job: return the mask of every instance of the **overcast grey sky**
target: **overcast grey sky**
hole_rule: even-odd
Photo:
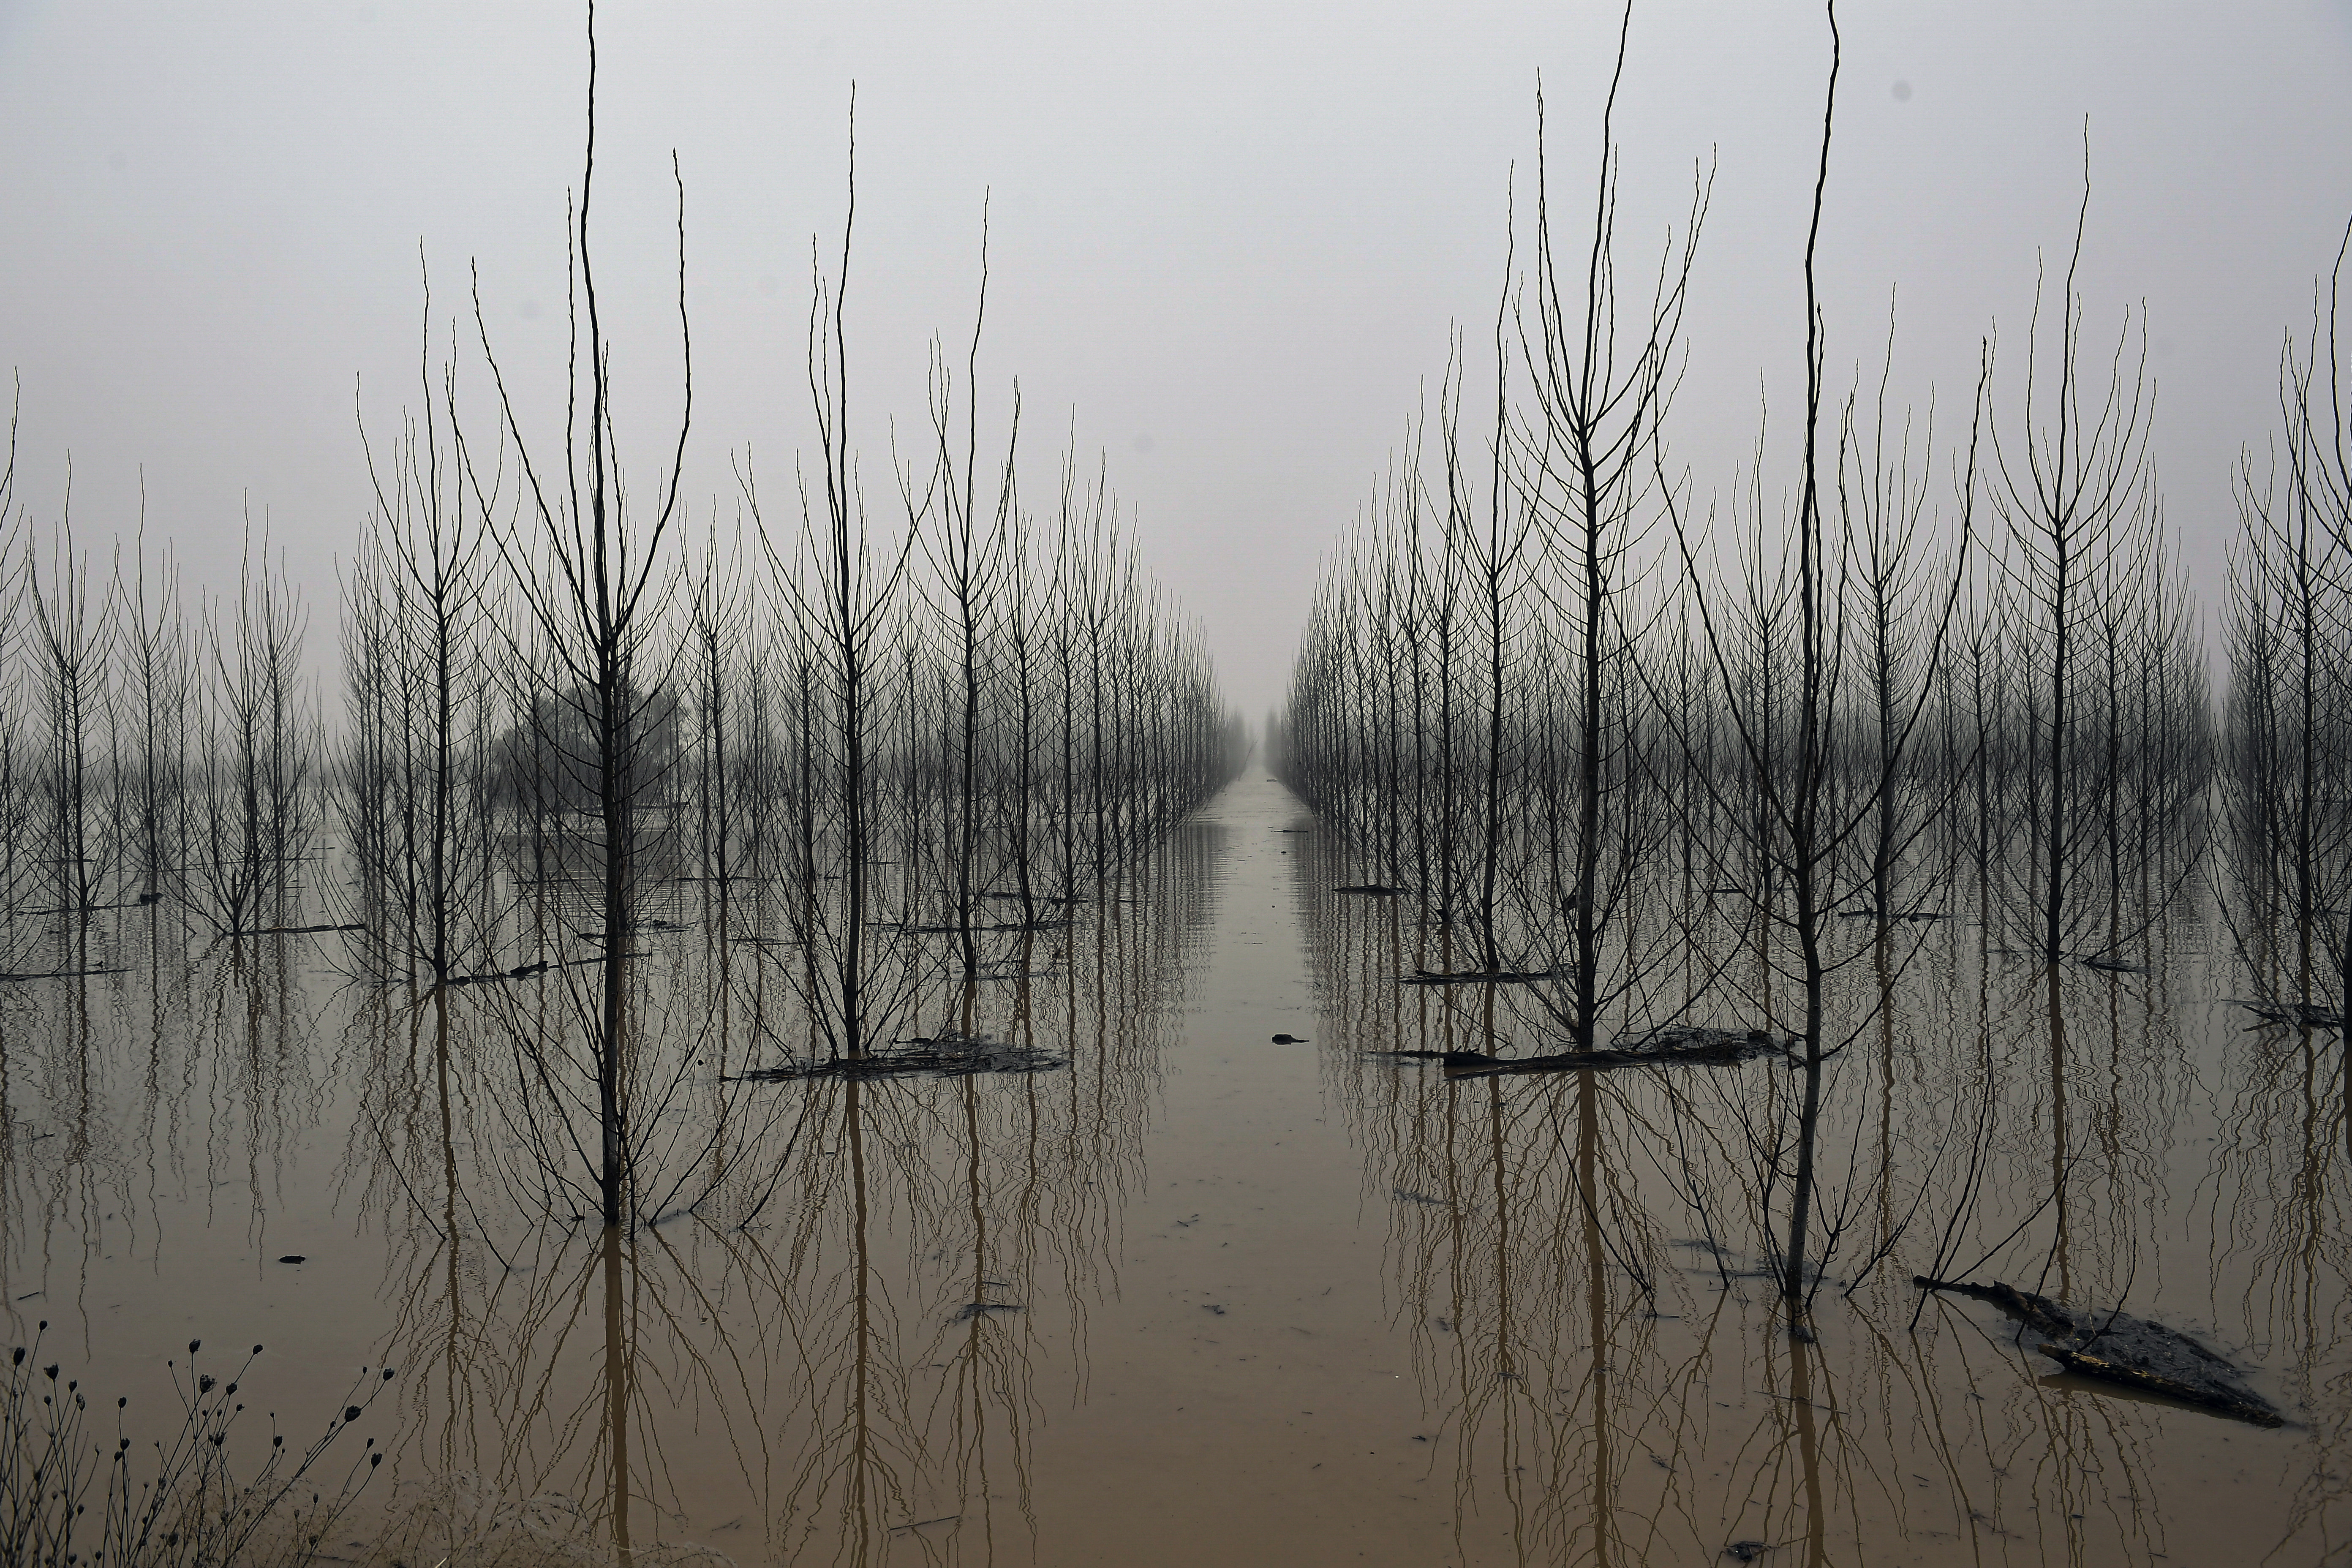
[[[1041,479],[1070,416],[1140,522],[1148,562],[1209,629],[1229,694],[1255,714],[1277,698],[1314,574],[1443,366],[1449,321],[1492,319],[1513,166],[1527,195],[1538,69],[1550,100],[1556,182],[1583,187],[1616,10],[1596,4],[605,4],[598,231],[635,462],[654,468],[674,387],[669,153],[684,166],[698,385],[687,495],[733,518],[730,453],[751,444],[772,473],[809,435],[803,356],[811,235],[838,236],[848,86],[857,84],[860,221],[850,321],[870,485],[887,457],[886,415],[919,428],[926,337],[969,331],[983,191],[993,188],[992,297],[982,377],[997,410],[1017,373]],[[421,240],[443,313],[460,308],[471,261],[502,353],[542,389],[561,360],[565,192],[577,184],[584,53],[577,4],[0,4],[0,362],[23,378],[20,493],[37,521],[55,520],[71,454],[76,525],[89,541],[132,525],[142,464],[152,532],[175,539],[195,579],[229,583],[247,496],[322,608],[367,505],[352,386],[380,426],[415,398]],[[2084,287],[2095,337],[2145,299],[2159,387],[2155,451],[2170,515],[2210,600],[2231,515],[2230,463],[2272,424],[2280,334],[2304,323],[2352,203],[2352,4],[1853,4],[1823,249],[1833,378],[1879,355],[1889,288],[1899,286],[1898,387],[1917,397],[1935,383],[1957,435],[1982,332],[2021,343],[2040,252],[2063,258],[2090,117],[2095,186]],[[1643,0],[1620,117],[1627,244],[1647,251],[1683,210],[1695,161],[1719,163],[1685,336],[1693,356],[1672,439],[1702,492],[1725,488],[1753,437],[1760,386],[1791,407],[1802,338],[1798,271],[1827,41],[1816,6]]]

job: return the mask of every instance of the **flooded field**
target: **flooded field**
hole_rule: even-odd
[[[1051,17],[969,7],[344,7],[178,26],[59,5],[0,12],[18,138],[1,328],[15,368],[0,511],[0,1568],[709,1568],[751,1564],[2352,1565],[2352,228],[2328,203],[2346,41],[2314,21],[1902,15],[1612,4],[1328,16],[1229,7]]]
[[[2150,973],[2048,968],[1992,951],[1976,921],[1937,922],[1887,988],[1888,1008],[1829,1074],[1822,1201],[1834,1241],[1804,1332],[1794,1334],[1768,1261],[1753,1133],[1780,1117],[1796,1077],[1785,1059],[1468,1076],[1410,1051],[1541,1052],[1505,984],[1401,984],[1445,963],[1447,932],[1413,925],[1406,900],[1334,892],[1361,873],[1286,789],[1252,769],[1125,876],[976,991],[926,982],[914,1016],[1030,1049],[1024,1070],[722,1083],[773,1059],[760,957],[717,942],[690,896],[655,942],[669,1028],[696,1030],[699,1069],[664,1111],[721,1178],[635,1227],[543,1218],[488,987],[388,995],[338,972],[335,934],[159,943],[170,922],[134,908],[93,924],[89,976],[16,984],[6,994],[6,1288],[12,1335],[110,1405],[139,1448],[177,1424],[173,1370],[234,1374],[257,1342],[227,1449],[258,1465],[270,1421],[297,1446],[328,1430],[364,1367],[392,1371],[304,1486],[357,1489],[321,1554],[362,1563],[571,1559],[611,1552],[676,1562],[2323,1562],[2345,1531],[2345,1047],[2331,1033],[2252,1027],[2210,923],[2185,905],[2153,932]],[[2064,1373],[1993,1304],[1914,1288],[1916,1272],[1951,1273],[2165,1322],[2238,1363],[2285,1421],[2272,1430]]]

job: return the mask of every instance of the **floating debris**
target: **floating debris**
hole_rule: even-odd
[[[1014,1303],[994,1303],[973,1301],[961,1306],[950,1320],[955,1322],[967,1322],[991,1312],[1010,1312],[1021,1310],[1021,1305]]]
[[[2246,1008],[2265,1023],[2297,1027],[2339,1029],[2344,1026],[2341,1015],[2328,1008],[2306,1002],[2262,1003],[2240,999],[2236,1004]]]
[[[1523,972],[1504,970],[1441,972],[1417,968],[1413,972],[1399,976],[1400,983],[1406,984],[1443,985],[1461,984],[1524,984],[1552,978],[1552,971]]]
[[[26,918],[39,918],[94,913],[120,910],[143,908],[160,901],[161,894],[142,893],[134,900],[99,902],[35,909],[20,911]]]
[[[1402,895],[1408,890],[1402,888],[1373,884],[1338,886],[1333,890],[1338,893],[1378,897],[1393,897]]]
[[[2242,1370],[2192,1339],[2168,1327],[2120,1312],[2086,1312],[1997,1281],[1987,1286],[1915,1276],[1913,1284],[1926,1289],[1948,1291],[1991,1302],[2013,1319],[2051,1337],[2033,1348],[2074,1372],[2266,1427],[2283,1426],[2283,1418],[2268,1402],[2245,1384]]]
[[[494,983],[530,978],[544,973],[551,966],[546,962],[541,961],[517,966],[509,970],[456,975],[450,977],[447,984],[453,986]]]
[[[631,929],[634,933],[681,932],[689,928],[680,923],[656,919],[636,921]],[[574,933],[578,940],[586,942],[601,943],[607,941],[607,934],[602,931],[584,931]]]
[[[1760,1028],[1745,1031],[1678,1026],[1656,1032],[1618,1047],[1514,1058],[1468,1052],[1443,1053],[1447,1078],[1484,1077],[1611,1068],[1632,1066],[1738,1064],[1765,1055],[1792,1056],[1795,1043],[1777,1038]]]
[[[951,1033],[891,1042],[914,1048],[880,1051],[858,1058],[837,1058],[820,1062],[790,1064],[751,1070],[727,1081],[776,1082],[830,1077],[863,1078],[925,1074],[953,1078],[985,1073],[1032,1073],[1066,1067],[1067,1058],[1039,1049],[981,1037]]]
[[[970,931],[981,933],[1010,933],[1051,931],[1067,929],[1072,922],[1066,919],[1042,917],[1032,921],[971,921]],[[911,935],[961,935],[966,927],[954,923],[921,924],[890,921],[872,921],[874,929]],[[1139,900],[1122,899],[1119,902],[1135,902]]]
[[[1375,1050],[1363,1053],[1369,1058],[1391,1060],[1469,1065],[1490,1063],[1498,1059],[1486,1054],[1472,1051],[1439,1051],[1421,1049],[1402,1050]]]
[[[98,968],[62,969],[45,972],[0,973],[0,983],[18,983],[42,979],[94,977],[129,973],[129,969],[118,967],[101,967]]]
[[[1278,1033],[1271,1037],[1271,1043],[1277,1045],[1286,1045],[1310,1043],[1307,1039],[1285,1033]]]

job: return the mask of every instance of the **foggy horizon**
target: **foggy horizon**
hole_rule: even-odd
[[[889,443],[920,438],[926,343],[936,332],[960,360],[977,300],[982,200],[990,225],[989,320],[979,362],[983,417],[1001,429],[1019,379],[1024,473],[1033,490],[1066,439],[1102,458],[1150,568],[1206,630],[1226,695],[1255,724],[1280,700],[1316,577],[1427,407],[1458,326],[1476,364],[1491,340],[1516,195],[1522,273],[1533,197],[1537,77],[1547,97],[1556,230],[1583,223],[1616,9],[1461,8],[1440,28],[1399,9],[1184,7],[1144,24],[1045,5],[988,18],[892,8],[670,11],[603,5],[595,242],[625,462],[649,479],[676,395],[672,150],[683,172],[697,403],[685,479],[689,536],[736,526],[740,456],[779,478],[810,438],[803,363],[811,241],[831,257],[841,238],[850,84],[858,99],[858,226],[849,286],[854,429],[877,521],[890,520]],[[438,361],[458,325],[462,403],[484,413],[467,271],[478,267],[488,330],[532,418],[550,428],[562,347],[564,201],[579,186],[586,58],[581,8],[250,7],[205,18],[129,7],[16,5],[0,14],[10,144],[4,355],[23,384],[17,495],[45,531],[62,517],[69,458],[77,544],[98,554],[134,531],[143,471],[151,545],[176,548],[190,588],[226,588],[248,501],[316,613],[328,607],[369,505],[354,401],[373,434],[418,403],[419,247],[430,273]],[[2240,448],[2263,458],[2283,335],[2305,331],[2352,196],[2352,108],[2333,87],[2352,59],[2352,10],[2318,4],[2233,14],[2226,27],[2192,7],[2038,17],[2022,8],[1859,10],[1842,18],[1845,47],[1822,248],[1830,386],[1874,381],[1895,310],[1894,405],[1936,404],[1938,475],[1964,423],[1979,340],[1997,329],[2015,373],[2039,266],[2071,241],[2087,121],[2092,187],[2081,289],[2093,343],[2147,303],[2158,484],[2197,593],[2214,602]],[[1684,337],[1690,360],[1665,438],[1699,505],[1728,495],[1769,403],[1766,489],[1789,470],[1803,326],[1798,272],[1829,40],[1817,11],[1637,5],[1618,114],[1621,265],[1629,278],[1684,215],[1696,170],[1715,169]]]

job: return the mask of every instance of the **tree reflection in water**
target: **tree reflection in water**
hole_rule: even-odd
[[[503,1034],[496,1013],[463,991],[358,998],[347,1040],[366,1063],[367,1102],[353,1130],[347,1179],[395,1243],[383,1289],[397,1313],[384,1357],[406,1367],[393,1516],[417,1552],[570,1535],[664,1549],[688,1537],[730,1554],[869,1563],[952,1550],[1024,1550],[1037,1539],[1030,1433],[1041,1407],[1083,1393],[1087,1316],[1105,1289],[1124,1198],[1141,1176],[1142,1128],[1206,883],[1211,841],[1181,833],[1066,929],[1024,933],[1003,981],[922,986],[893,1031],[989,1031],[1067,1061],[1061,1070],[994,1074],[803,1078],[761,1087],[772,1114],[741,1119],[757,1153],[734,1159],[714,1199],[634,1227],[534,1224],[528,1150],[496,1109]],[[740,1007],[751,1031],[765,1024],[722,943],[679,977],[699,981],[714,1017]]]
[[[1312,892],[1354,881],[1347,854],[1318,837],[1304,870],[1311,951],[1327,1004],[1325,1064],[1363,1156],[1366,1204],[1387,1215],[1391,1310],[1412,1343],[1427,1419],[1443,1423],[1458,1549],[1465,1560],[1596,1563],[1709,1560],[1732,1549],[1784,1563],[1867,1561],[1888,1542],[2041,1561],[2141,1561],[2217,1537],[2180,1500],[2253,1430],[2050,1371],[2014,1325],[1971,1301],[1917,1297],[1913,1272],[2008,1279],[2066,1300],[2132,1302],[2267,1370],[2312,1413],[2311,1450],[2291,1464],[2258,1528],[2288,1558],[2326,1534],[2343,1429],[2343,1281],[2331,1184],[2345,1157],[2340,1045],[2252,1050],[2208,1026],[2193,991],[2227,986],[2210,928],[2189,903],[2144,910],[2147,973],[2105,973],[2000,953],[1973,922],[1940,923],[1912,962],[1850,969],[1835,1001],[1858,1042],[1832,1076],[1824,1201],[1832,1261],[1799,1332],[1776,1296],[1769,1207],[1756,1195],[1774,1128],[1794,1113],[1777,1063],[1448,1078],[1440,1058],[1385,1052],[1555,1051],[1507,985],[1399,986],[1446,935],[1412,923],[1407,904]],[[1660,1005],[1705,1006],[1742,978],[1727,973]],[[2183,1218],[2216,1245],[2181,1247]]]

